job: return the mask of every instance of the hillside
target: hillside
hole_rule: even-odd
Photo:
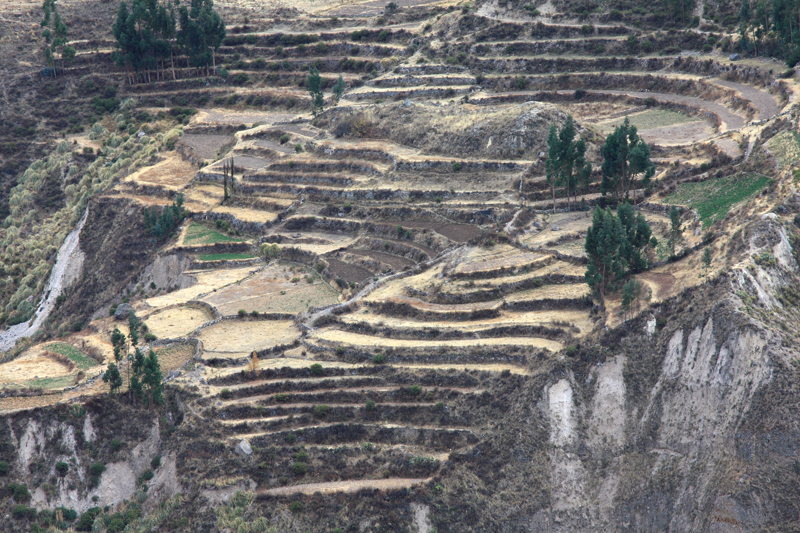
[[[0,111],[0,242],[0,510],[7,516],[0,530],[365,532],[668,531],[793,531],[800,527],[797,397],[800,243],[796,72],[771,59],[756,56],[736,37],[739,10],[726,2],[700,2],[679,16],[628,1],[599,7],[575,1],[469,3],[429,0],[259,3],[215,1],[228,30],[207,73],[177,52],[173,63],[132,76],[114,63],[112,30],[119,1],[61,0],[57,5],[77,55],[54,75],[44,66],[40,3],[22,1],[0,5],[3,105]],[[584,276],[593,257],[585,245],[596,209],[619,207],[603,184],[604,141],[627,119],[648,146],[654,169],[651,183],[635,182],[630,194],[655,239],[642,244],[647,265],[624,279],[641,285],[643,296],[630,305],[618,289],[602,300]],[[123,385],[118,396],[102,378],[114,361],[113,332],[132,330],[145,352],[155,351],[164,381],[163,404],[132,401],[128,382],[135,365],[119,360]],[[572,117],[592,173],[571,195],[549,184],[549,126],[563,129]],[[320,71],[325,107],[315,114],[307,86],[312,67]],[[339,100],[332,91],[340,75],[345,87]]]

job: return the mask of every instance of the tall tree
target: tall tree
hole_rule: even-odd
[[[156,353],[151,349],[145,361],[142,376],[142,385],[144,386],[145,392],[148,398],[148,406],[159,405],[163,402],[163,377],[161,371],[159,362]]]
[[[587,183],[591,175],[591,165],[585,159],[586,146],[583,138],[576,140],[576,130],[572,116],[570,114],[561,130],[556,133],[556,127],[552,123],[548,137],[548,159],[546,163],[547,179],[550,185],[553,198],[553,212],[556,208],[555,195],[556,187],[560,185],[564,187],[567,199],[567,209],[572,210],[571,202],[572,196],[577,202],[577,190],[579,186]]]
[[[226,35],[225,23],[213,7],[213,0],[191,0],[191,7],[180,6],[178,13],[179,28],[176,35],[178,44],[182,48],[190,66],[200,69],[205,69],[205,74],[209,76],[209,66],[213,66],[214,75],[216,74],[215,53],[221,45]]]
[[[45,47],[44,52],[47,65],[53,69],[54,76],[58,74],[58,59],[61,58],[62,66],[65,59],[70,61],[75,55],[75,50],[71,47],[67,46],[67,39],[68,31],[58,12],[55,0],[44,0],[43,5],[43,19],[40,24],[44,29],[42,35],[45,40]]]
[[[619,219],[609,208],[603,209],[595,208],[592,225],[587,231],[585,246],[588,262],[585,280],[597,296],[602,309],[605,310],[605,298],[606,292],[616,290],[618,281],[625,273],[628,266],[622,251],[627,244],[627,238],[623,227]]]
[[[320,74],[317,68],[312,66],[309,70],[306,83],[311,98],[312,110],[312,114],[315,116],[323,110],[324,102],[322,87],[322,82]]]
[[[680,210],[676,207],[672,206],[669,213],[671,225],[670,228],[670,235],[669,244],[671,257],[675,257],[676,253],[675,251],[676,245],[682,241],[682,226]]]
[[[336,82],[332,88],[334,99],[334,105],[338,105],[338,104],[343,93],[345,88],[345,86],[342,75],[340,74]]]
[[[119,390],[123,383],[123,381],[118,368],[115,363],[110,363],[107,370],[104,374],[102,378],[104,382],[108,383],[110,387],[110,393],[113,394]]]
[[[658,244],[652,236],[652,231],[641,212],[637,213],[631,204],[625,203],[620,205],[617,211],[617,215],[624,230],[627,241],[621,250],[630,271],[635,273],[645,271],[648,267],[648,260],[645,250],[648,246]]]
[[[635,202],[636,180],[637,176],[641,176],[640,185],[646,187],[650,186],[650,178],[655,174],[655,166],[650,160],[650,148],[638,135],[636,126],[631,125],[627,116],[622,125],[618,126],[607,138],[601,150],[604,160],[602,166],[603,177],[600,190],[604,193],[612,192],[618,201],[628,197],[633,189]]]

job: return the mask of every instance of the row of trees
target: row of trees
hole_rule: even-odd
[[[58,12],[55,0],[44,0],[43,7],[43,19],[41,23],[43,30],[42,36],[45,42],[44,54],[47,65],[52,71],[53,75],[58,76],[58,65],[63,65],[72,60],[76,54],[76,50],[72,47],[67,45],[67,38],[68,32],[67,27],[61,18]]]
[[[113,346],[115,363],[110,363],[103,377],[103,381],[109,384],[111,395],[118,394],[124,383],[120,369],[125,365],[128,384],[128,399],[134,404],[139,402],[146,403],[148,407],[163,404],[163,377],[156,353],[151,349],[146,357],[138,346],[141,323],[132,311],[129,315],[129,333],[126,337],[116,326],[110,338]],[[133,353],[130,353],[129,347],[133,347]]]
[[[323,111],[324,105],[324,96],[322,88],[323,83],[319,71],[316,67],[312,66],[309,70],[306,82],[306,86],[309,92],[311,99],[312,114],[316,116]],[[334,106],[338,105],[340,99],[344,91],[345,87],[344,81],[341,74],[332,88]]]
[[[629,199],[632,192],[635,204],[637,188],[651,186],[650,180],[655,172],[655,166],[650,159],[651,152],[649,147],[638,135],[636,126],[631,125],[627,117],[608,137],[600,150],[603,157],[601,190],[603,194],[611,194],[618,201]],[[585,157],[586,145],[582,138],[576,140],[576,130],[572,116],[568,116],[563,127],[559,130],[551,123],[548,139],[548,158],[546,162],[546,178],[551,190],[554,213],[556,209],[556,188],[563,188],[567,201],[568,210],[574,209],[579,191],[586,190],[591,183],[592,167]]]
[[[209,75],[210,69],[216,74],[215,54],[226,36],[225,23],[213,7],[213,0],[191,0],[190,8],[181,4],[179,0],[132,0],[129,5],[126,1],[121,2],[112,31],[117,43],[113,58],[118,65],[126,69],[129,82],[151,81],[154,75],[156,79],[164,79],[168,60],[173,80],[177,78],[174,55],[179,52],[186,56],[187,67],[206,71],[204,75]]]
[[[800,4],[795,0],[743,0],[739,15],[739,31],[741,35],[739,45],[742,50],[757,55],[768,55],[782,57],[786,60],[788,67],[794,67],[800,60]]]

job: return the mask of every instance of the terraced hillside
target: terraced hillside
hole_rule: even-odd
[[[733,470],[767,475],[742,452],[736,463],[721,452],[749,425],[768,388],[766,364],[766,333],[730,333],[745,321],[792,321],[796,199],[797,111],[795,74],[778,78],[774,64],[754,59],[731,63],[722,41],[733,36],[718,28],[651,31],[594,14],[578,19],[570,3],[538,6],[410,0],[392,2],[300,2],[281,7],[218,0],[229,32],[215,59],[228,76],[200,77],[179,58],[175,77],[127,86],[112,61],[113,39],[99,30],[73,42],[79,54],[63,76],[74,87],[114,84],[121,105],[88,132],[69,136],[76,155],[101,153],[115,173],[92,189],[76,254],[37,254],[42,265],[81,272],[58,293],[27,291],[30,310],[58,301],[40,332],[14,326],[0,332],[0,340],[11,349],[0,364],[0,412],[9,416],[10,448],[22,449],[23,417],[34,408],[87,402],[94,425],[103,424],[98,406],[109,392],[100,375],[113,360],[112,330],[128,331],[128,321],[112,316],[125,303],[142,320],[143,342],[158,352],[169,396],[155,430],[175,483],[157,477],[127,488],[108,492],[67,477],[85,496],[39,487],[46,479],[10,459],[13,478],[29,484],[38,508],[113,506],[140,498],[153,512],[159,500],[185,494],[167,530],[232,530],[225,513],[241,518],[239,531],[438,531],[743,530],[784,526],[797,502],[776,504],[757,517],[727,480]],[[594,208],[616,203],[601,191],[601,143],[627,117],[651,148],[656,171],[652,186],[632,193],[659,244],[648,250],[649,269],[634,276],[647,290],[638,308],[624,312],[619,292],[608,296],[604,312],[585,281],[587,258],[584,244]],[[569,197],[546,180],[549,125],[561,126],[573,115],[593,169],[591,183]],[[679,372],[663,358],[704,351],[712,367],[735,351],[739,358],[719,379],[686,371],[692,411],[669,393]],[[15,264],[32,232],[35,211],[10,233],[3,227],[4,265]],[[305,78],[313,65],[323,76],[325,110],[312,116]],[[146,218],[181,201],[183,210],[173,232],[155,233]],[[735,394],[741,414],[718,415],[705,394],[721,402]],[[121,147],[138,143],[150,150],[133,164]],[[64,0],[63,17],[79,14],[87,2]],[[719,445],[698,450],[691,443],[695,430]],[[340,74],[346,87],[338,103],[330,89]],[[759,308],[763,285],[780,295]],[[5,9],[27,22],[29,5]],[[673,233],[669,213],[676,206],[682,228]],[[772,489],[762,487],[747,497],[773,498]],[[27,527],[25,516],[13,517],[12,528]]]

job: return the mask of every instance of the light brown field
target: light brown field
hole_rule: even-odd
[[[69,366],[47,356],[43,345],[38,345],[30,348],[24,352],[21,356],[14,360],[0,365],[0,382],[5,384],[12,383],[21,384],[30,379],[61,376],[67,375],[71,373],[73,369]]]
[[[193,357],[195,351],[195,347],[187,344],[175,344],[156,350],[162,373],[165,377],[168,372],[177,369]]]
[[[238,320],[225,320],[202,330],[198,338],[203,342],[205,351],[221,353],[242,352],[248,353],[254,350],[262,350],[289,343],[298,338],[300,334],[292,320],[254,320],[250,321]]]
[[[246,278],[257,269],[252,266],[247,267],[215,270],[191,271],[185,273],[197,279],[197,283],[187,288],[178,290],[164,295],[151,298],[144,301],[144,309],[153,309],[178,304],[184,304],[190,300],[195,299],[202,294],[209,293]]]
[[[560,342],[545,339],[529,337],[509,337],[478,339],[463,339],[439,341],[393,339],[346,332],[334,329],[325,329],[314,332],[311,338],[346,345],[372,347],[415,348],[440,347],[444,346],[454,348],[480,346],[501,346],[505,345],[518,346],[530,346],[534,348],[556,351],[560,350],[563,346]]]
[[[261,494],[276,495],[304,494],[344,492],[356,492],[363,489],[368,489],[385,490],[406,488],[429,481],[429,479],[423,478],[391,478],[387,479],[363,480],[344,481],[303,484],[257,491]]]
[[[196,172],[196,168],[188,162],[183,160],[175,154],[172,154],[164,160],[152,166],[146,167],[130,175],[123,180],[125,182],[132,182],[140,185],[159,186],[169,189],[176,190],[181,189],[190,183],[194,177]]]
[[[212,315],[205,309],[200,307],[188,307],[183,307],[168,309],[154,314],[147,318],[145,322],[151,332],[159,338],[175,338],[184,337],[199,327],[204,323],[213,319]]]
[[[339,293],[326,284],[314,271],[278,263],[273,263],[246,280],[227,286],[201,299],[216,307],[224,315],[234,315],[242,308],[248,313],[255,310],[261,313],[289,313],[294,314],[306,311],[310,307],[319,307],[338,302]],[[309,284],[306,280],[306,276],[311,276],[313,283]]]
[[[278,213],[274,212],[241,207],[223,205],[213,208],[212,212],[219,213],[229,214],[241,221],[246,222],[267,223],[273,221],[277,217]]]
[[[497,245],[489,249],[481,248],[472,248],[462,256],[461,261],[453,272],[460,274],[474,273],[479,272],[498,269],[502,267],[507,268],[514,268],[533,263],[538,260],[543,260],[546,256],[538,253],[522,251],[511,246],[505,245]]]

